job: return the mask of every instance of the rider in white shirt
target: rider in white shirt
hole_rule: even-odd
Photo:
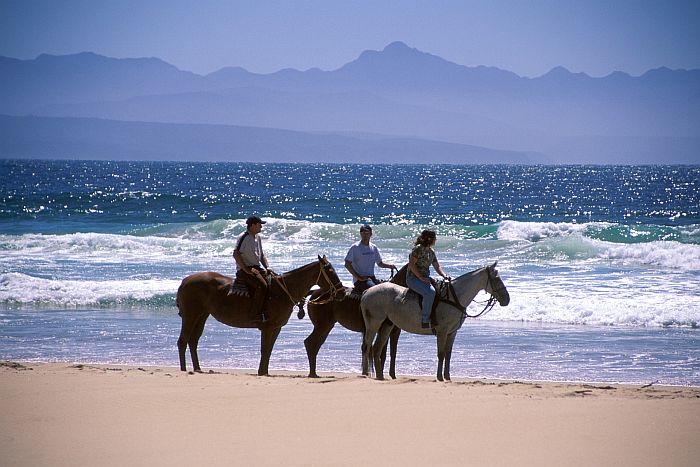
[[[375,264],[383,268],[396,269],[395,265],[383,262],[380,252],[376,245],[370,242],[373,233],[370,225],[366,224],[360,227],[360,234],[361,240],[353,244],[350,248],[345,259],[345,267],[352,275],[356,291],[362,292],[370,287],[379,283],[374,273]]]
[[[238,236],[236,245],[233,254],[237,267],[236,279],[247,284],[252,291],[252,299],[251,308],[254,313],[260,313],[262,322],[266,321],[264,310],[265,300],[268,293],[268,285],[267,276],[273,272],[270,268],[266,257],[263,251],[261,238],[258,234],[262,231],[262,225],[266,223],[256,216],[250,216],[246,221],[247,229]]]

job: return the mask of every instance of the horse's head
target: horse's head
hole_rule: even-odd
[[[320,267],[319,277],[317,283],[323,292],[328,291],[333,299],[340,300],[345,296],[345,288],[339,278],[334,268],[325,255],[322,257],[318,254],[318,259]]]
[[[500,277],[496,268],[497,262],[495,262],[486,268],[488,276],[486,288],[485,291],[495,297],[498,301],[500,306],[508,306],[510,299],[509,294],[503,282]]]

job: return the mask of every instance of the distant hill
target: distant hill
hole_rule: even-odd
[[[465,67],[396,41],[380,51],[365,51],[355,60],[333,71],[285,69],[271,74],[253,74],[239,67],[225,68],[205,76],[183,71],[156,58],[114,59],[87,52],[68,56],[42,55],[31,61],[0,57],[0,113],[19,116],[84,117],[118,120],[192,124],[218,124],[286,129],[307,132],[365,132],[524,152],[544,153],[555,163],[647,163],[651,162],[700,163],[700,70],[655,69],[635,78],[620,71],[599,79],[557,67],[541,77],[527,78],[492,67]]]
[[[0,116],[0,158],[96,159],[101,160],[132,160],[288,162],[465,164],[529,164],[550,162],[541,154],[495,150],[472,146],[410,138],[390,138],[379,135],[363,135],[315,134],[286,130],[220,125],[178,124],[115,121],[99,119]]]

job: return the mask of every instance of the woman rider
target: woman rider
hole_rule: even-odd
[[[432,265],[436,272],[445,279],[449,279],[449,276],[445,274],[437,260],[433,247],[436,242],[436,233],[431,230],[425,230],[416,238],[415,245],[409,256],[408,270],[406,280],[408,287],[418,293],[423,297],[422,308],[422,328],[431,328],[430,315],[436,292],[431,282],[429,267]]]

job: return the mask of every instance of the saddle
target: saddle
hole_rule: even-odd
[[[359,291],[354,288],[353,288],[347,292],[346,293],[346,298],[347,298],[358,301],[360,300],[363,294],[367,289],[363,290],[364,291]]]
[[[252,297],[252,292],[250,287],[243,281],[238,278],[235,278],[230,286],[229,295],[236,295],[249,298]],[[272,279],[272,275],[267,275],[266,279],[268,287],[271,285]]]
[[[370,288],[370,286],[366,284],[368,283],[366,282],[357,282],[352,289],[350,293],[351,296],[355,296],[359,299],[364,293],[364,292]],[[384,282],[385,281],[377,280],[377,284]]]
[[[450,292],[451,284],[447,281],[442,280],[438,281],[431,278],[431,282],[436,291],[435,299],[434,299],[431,311],[430,318],[431,322],[433,325],[437,324],[436,309],[439,303],[444,302],[453,306],[458,307],[459,304],[457,304],[450,299]],[[422,295],[411,289],[406,286],[408,289],[406,295],[406,299],[409,300],[417,299],[419,307],[421,310],[423,299]]]

